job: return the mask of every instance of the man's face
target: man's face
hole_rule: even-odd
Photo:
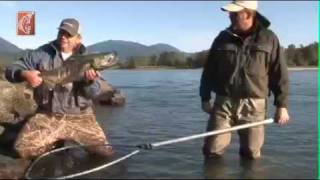
[[[59,30],[57,38],[58,41],[62,52],[63,52],[67,53],[72,52],[77,48],[78,48],[81,43],[81,37],[79,35],[71,36],[67,31],[63,30]]]
[[[232,26],[235,31],[244,32],[248,31],[252,26],[253,24],[253,18],[251,14],[246,11],[242,10],[243,11],[235,12],[231,12],[229,13],[229,17],[231,21]]]

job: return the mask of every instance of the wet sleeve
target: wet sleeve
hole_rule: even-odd
[[[10,65],[6,66],[5,71],[5,76],[8,81],[13,82],[21,82],[25,80],[21,77],[22,70],[29,70],[36,69],[37,67],[37,63],[38,65],[40,60],[39,55],[39,53],[35,51],[27,51],[25,54],[16,61]]]
[[[215,69],[214,71],[215,66],[214,63],[215,61],[214,56],[215,42],[214,42],[211,47],[209,51],[207,58],[203,67],[203,71],[201,76],[200,85],[200,89],[199,87],[200,93],[201,101],[204,102],[210,101],[211,97],[211,92],[213,88],[214,84],[214,75]]]
[[[83,81],[82,84],[83,90],[85,97],[93,99],[94,98],[100,95],[101,91],[101,84],[100,80],[96,80],[94,81]]]
[[[284,55],[283,48],[281,48],[278,38],[276,36],[273,40],[273,49],[271,53],[271,61],[269,73],[269,87],[272,92],[274,95],[274,105],[277,107],[287,107],[288,105],[289,82],[289,78],[287,64]]]

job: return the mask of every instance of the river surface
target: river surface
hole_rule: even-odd
[[[291,179],[304,178],[317,178],[317,112],[318,106],[317,87],[317,71],[290,71],[290,96],[289,101],[290,115],[292,120],[290,124],[284,127],[273,124],[266,125],[266,136],[261,159],[254,161],[249,161],[239,158],[238,153],[239,144],[237,134],[233,133],[232,142],[223,159],[213,162],[204,163],[201,151],[203,139],[199,139],[160,147],[149,151],[143,151],[132,157],[126,161],[126,170],[118,174],[114,174],[109,178],[235,178],[287,178]],[[107,71],[103,75],[111,84],[125,93],[127,100],[125,107],[110,108],[98,107],[99,119],[113,144],[121,151],[131,152],[133,149],[127,149],[121,145],[135,145],[145,143],[151,143],[201,133],[205,131],[208,115],[201,111],[198,91],[201,70],[142,70],[117,70]],[[108,173],[100,172],[87,176],[97,178],[107,178]],[[269,117],[274,116],[273,97],[269,100]]]
[[[290,88],[289,109],[292,122],[283,128],[275,124],[266,125],[266,135],[261,158],[254,161],[241,159],[238,154],[239,143],[237,133],[233,133],[232,142],[222,159],[205,162],[201,153],[203,138],[188,141],[164,146],[150,150],[144,150],[116,165],[81,177],[84,178],[132,178],[137,179],[141,178],[192,179],[220,178],[235,179],[245,178],[264,179],[308,179],[317,177],[317,109],[318,104],[317,89],[317,71],[290,71]],[[208,115],[202,112],[200,107],[199,86],[201,70],[111,70],[103,72],[103,77],[107,80],[116,88],[126,95],[126,105],[122,107],[97,107],[98,120],[106,133],[111,143],[120,157],[128,154],[137,149],[136,145],[147,143],[152,143],[197,134],[205,132]],[[46,159],[34,169],[33,177],[44,178],[61,176],[92,168],[106,162],[102,159],[95,159],[83,160],[82,156],[78,159],[69,160],[63,156]],[[269,100],[269,118],[274,115],[273,98]],[[47,167],[54,168],[51,172],[44,172]],[[68,166],[73,170],[67,172]]]

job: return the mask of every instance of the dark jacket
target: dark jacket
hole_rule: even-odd
[[[255,30],[244,40],[237,35],[233,33],[230,27],[220,33],[214,41],[209,52],[208,58],[205,64],[201,78],[200,91],[200,95],[203,102],[211,99],[210,93],[213,91],[218,95],[239,98],[265,98],[270,94],[270,90],[272,91],[275,97],[274,104],[278,107],[287,107],[288,103],[288,89],[289,83],[287,66],[278,38],[268,27],[270,24],[268,20],[259,14],[256,23]]]
[[[62,113],[79,114],[84,111],[92,111],[92,102],[91,98],[97,96],[100,92],[100,86],[101,86],[99,81],[95,81],[88,83],[84,81],[80,81],[78,82],[73,82],[71,86],[59,86],[51,90],[42,85],[41,85],[34,90],[36,100],[39,106],[39,111],[49,112],[56,113]],[[16,62],[6,68],[5,75],[7,79],[11,82],[22,82],[21,72],[24,70],[39,70],[41,73],[41,70],[51,70],[60,66],[63,61],[56,41],[53,41],[38,48],[37,50],[27,51],[25,55]],[[82,45],[78,53],[79,54],[85,54],[85,47]]]

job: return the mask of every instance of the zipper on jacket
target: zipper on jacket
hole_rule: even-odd
[[[244,40],[239,36],[228,29],[227,30],[228,34],[235,38],[239,40],[240,43],[236,43],[237,47],[236,56],[236,63],[235,68],[232,75],[231,76],[230,82],[231,86],[231,93],[230,95],[237,97],[241,96],[242,93],[241,88],[239,88],[242,83],[243,82],[240,82],[243,78],[241,73],[243,57],[242,58],[244,51]],[[237,42],[236,40],[235,42]]]

